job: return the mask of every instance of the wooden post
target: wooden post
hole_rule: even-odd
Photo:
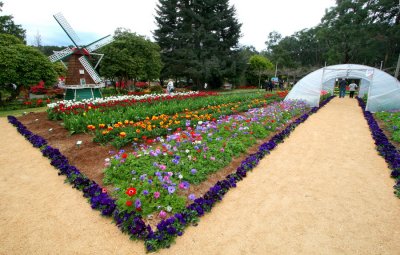
[[[398,78],[399,74],[400,64],[400,54],[399,52],[399,56],[396,69],[395,74],[395,78]]]

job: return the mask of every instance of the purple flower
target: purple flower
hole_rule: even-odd
[[[190,185],[187,181],[184,181],[180,183],[179,186],[180,189],[188,189]]]
[[[140,208],[141,207],[141,203],[140,199],[136,199],[135,204],[136,208]]]
[[[172,158],[172,163],[177,164],[179,164],[179,159],[178,161],[175,157],[173,160]]]
[[[148,174],[144,174],[140,176],[140,180],[143,181],[146,179],[147,175]]]
[[[197,170],[193,168],[193,170],[192,168],[190,172],[192,173],[190,174],[196,174],[197,172]]]
[[[159,217],[163,219],[165,219],[167,215],[165,211],[161,210],[159,214]]]
[[[155,176],[161,176],[161,174],[158,170],[156,173],[155,171]]]
[[[148,190],[144,190],[143,192],[143,196],[144,194],[145,196],[149,194],[149,191]]]
[[[194,194],[191,194],[187,197],[192,201],[194,201],[196,198]]]
[[[174,186],[169,186],[168,189],[169,194],[173,194],[175,191],[176,190]]]

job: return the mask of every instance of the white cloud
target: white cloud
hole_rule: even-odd
[[[39,32],[44,45],[66,45],[71,43],[52,16],[61,11],[84,43],[89,43],[97,38],[113,33],[118,26],[128,28],[137,33],[152,38],[152,32],[156,27],[154,18],[157,0],[115,0],[111,1],[77,0],[62,1],[40,0],[31,1],[21,0],[4,0],[3,14],[12,14],[16,24],[21,24],[27,31],[27,43],[32,43],[35,35]],[[230,3],[235,5],[238,19],[242,24],[242,37],[239,43],[254,46],[259,50],[264,48],[268,33],[275,30],[286,36],[302,29],[316,26],[324,14],[325,9],[334,5],[336,0],[278,0],[231,0]]]

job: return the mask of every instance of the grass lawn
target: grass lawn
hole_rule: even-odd
[[[5,117],[9,115],[15,116],[19,116],[23,115],[24,112],[28,113],[31,112],[42,112],[46,111],[46,106],[43,107],[33,108],[20,109],[16,110],[10,110],[0,111],[0,117]]]

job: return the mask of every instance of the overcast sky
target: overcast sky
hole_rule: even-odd
[[[117,27],[129,28],[132,32],[152,38],[152,32],[156,27],[154,18],[156,5],[159,0],[114,0],[110,1],[78,0],[67,0],[63,1],[57,0],[0,0],[4,3],[2,15],[13,15],[15,23],[23,26],[27,31],[27,44],[33,44],[35,35],[40,33],[43,45],[67,45],[71,44],[68,38],[55,20],[52,15],[61,11],[84,44],[89,43],[108,34],[112,34]],[[335,5],[335,0],[230,0],[230,4],[236,7],[238,20],[242,24],[240,44],[245,45],[254,45],[258,51],[264,49],[268,34],[273,31],[277,31],[284,36],[288,36],[299,30],[316,26],[324,15],[326,9]]]

